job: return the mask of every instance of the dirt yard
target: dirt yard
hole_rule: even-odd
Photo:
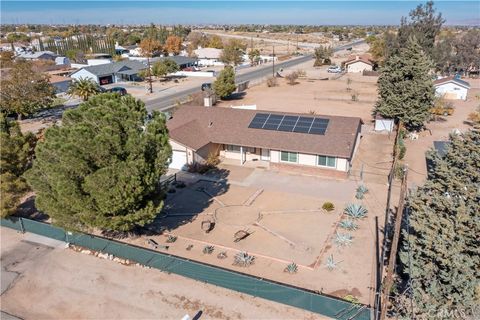
[[[310,113],[314,112],[319,115],[332,115],[361,117],[365,123],[369,123],[373,120],[371,115],[377,95],[376,81],[378,77],[365,77],[359,74],[347,74],[335,80],[320,80],[320,79],[334,76],[326,72],[326,67],[317,70],[312,68],[308,69],[301,65],[293,70],[301,69],[307,72],[307,76],[298,80],[296,85],[289,85],[285,79],[278,79],[278,87],[269,87],[264,83],[251,87],[242,99],[219,102],[218,107],[229,107],[233,105],[256,105],[258,110],[266,110],[283,112]],[[283,70],[282,75],[288,74],[292,70]],[[357,101],[352,101],[354,95]],[[308,62],[309,66],[314,62]]]
[[[168,195],[165,204],[165,216],[159,217],[149,229],[158,235],[148,236],[160,244],[169,246],[168,250],[159,250],[192,259],[321,292],[343,298],[347,295],[352,295],[367,305],[373,303],[372,287],[374,282],[374,272],[375,216],[384,214],[384,204],[385,184],[374,185],[365,183],[371,190],[362,201],[354,199],[355,190],[359,183],[356,178],[349,180],[337,180],[315,177],[292,175],[260,169],[250,169],[250,175],[244,168],[238,167],[242,174],[235,174],[237,166],[229,166],[223,169],[228,173],[221,182],[203,181],[193,181],[185,188],[177,188],[175,193]],[[347,232],[336,225],[344,217],[343,208],[350,202],[363,203],[369,210],[368,217],[360,221],[358,230],[351,232],[354,238],[353,245],[341,248],[334,243],[335,232]],[[233,265],[234,255],[244,251],[256,257],[255,263],[247,268]],[[248,231],[250,235],[241,241],[235,242],[234,234],[240,230]],[[283,269],[293,261],[299,269],[297,274],[288,274]],[[329,213],[324,212],[321,208],[325,201],[334,202],[335,210]],[[339,266],[333,270],[327,269],[326,262],[330,255]],[[208,233],[201,228],[204,221],[214,222],[214,228]],[[145,236],[128,240],[137,245],[145,246]],[[202,251],[208,244],[215,248],[210,255]],[[174,243],[167,243],[168,235],[178,237]],[[221,259],[217,256],[223,251],[228,258]]]
[[[36,319],[180,319],[187,314],[194,319],[325,319],[320,316],[291,307],[195,281],[171,274],[166,274],[154,269],[149,269],[133,266],[124,266],[112,261],[102,259],[61,248],[52,248],[35,242],[31,234],[20,234],[10,229],[1,227],[2,294],[1,299],[2,320],[9,314],[25,320]]]
[[[407,149],[406,155],[404,159],[409,168],[409,184],[411,187],[422,185],[426,178],[427,173],[425,152],[433,148],[433,141],[448,141],[450,134],[455,130],[463,132],[472,128],[464,122],[466,121],[469,113],[474,112],[480,105],[480,100],[475,96],[480,95],[480,80],[467,79],[472,88],[468,94],[467,101],[456,100],[452,100],[455,110],[452,116],[439,117],[437,121],[432,121],[426,125],[430,131],[424,131],[420,133],[417,140],[413,140],[407,139],[405,144]]]

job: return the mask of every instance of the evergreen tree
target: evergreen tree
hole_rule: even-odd
[[[432,79],[430,75],[430,71],[432,67],[432,62],[424,53],[414,37],[409,39],[406,47],[397,55],[390,56],[381,70],[381,74],[378,81],[379,98],[375,107],[376,112],[380,113],[382,116],[402,121],[407,129],[417,129],[423,126],[430,116],[430,110],[434,101],[434,92]]]
[[[432,164],[428,179],[423,186],[419,188],[408,199],[408,208],[409,228],[403,229],[402,249],[400,255],[400,264],[404,272],[411,280],[412,294],[415,316],[411,315],[410,302],[395,304],[400,314],[407,314],[416,318],[436,318],[437,313],[442,318],[470,318],[480,300],[480,249],[478,237],[480,233],[480,131],[470,131],[460,136],[452,136],[446,154],[442,157],[435,152],[430,152],[428,157]]]
[[[227,97],[233,93],[236,89],[235,80],[235,74],[232,66],[226,66],[220,73],[217,78],[213,85],[213,89],[216,95],[222,99]]]
[[[36,158],[31,169],[26,174],[27,180],[36,193],[36,207],[49,215],[54,223],[67,228],[78,229],[97,228],[110,231],[129,231],[136,227],[151,223],[162,208],[162,193],[159,185],[160,177],[166,173],[171,153],[164,116],[156,111],[148,117],[144,103],[130,96],[121,97],[114,94],[101,94],[93,97],[75,109],[69,110],[64,113],[61,126],[55,126],[46,130],[45,139],[36,146]]]
[[[433,51],[435,47],[435,41],[440,32],[442,26],[445,21],[440,13],[436,14],[433,1],[427,1],[424,5],[420,4],[413,10],[409,14],[409,20],[403,16],[401,20],[401,25],[398,31],[397,40],[397,47],[401,49],[407,45],[408,39],[414,36],[425,53],[432,57]]]
[[[7,120],[3,113],[0,113],[0,143],[1,147],[0,160],[0,213],[1,217],[5,217],[14,213],[19,203],[21,198],[29,189],[22,175],[29,167],[34,155],[34,148],[36,140],[34,135],[30,133],[23,135],[17,122]]]

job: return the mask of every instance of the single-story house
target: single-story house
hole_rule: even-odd
[[[201,66],[222,66],[225,64],[224,63],[220,61],[221,53],[222,55],[222,51],[221,49],[211,48],[199,48],[195,50],[194,51],[194,52],[198,59],[198,65]]]
[[[163,59],[168,59],[172,60],[179,65],[180,69],[184,69],[188,67],[192,67],[197,65],[197,63],[198,59],[184,56],[168,56],[164,57],[154,57],[150,59],[150,62],[152,66],[155,62],[165,60]],[[145,57],[129,57],[130,62],[131,61],[140,61],[144,63],[145,64],[147,64],[147,58]]]
[[[91,79],[101,85],[119,82],[120,81],[137,81],[139,78],[138,73],[143,70],[147,69],[146,65],[138,61],[123,60],[125,61],[121,61],[84,67],[72,73],[70,76],[75,79]]]
[[[183,169],[194,163],[204,163],[211,153],[223,159],[229,159],[241,165],[258,163],[273,169],[283,169],[311,174],[325,174],[346,177],[359,144],[362,121],[356,117],[328,116],[227,108],[192,106],[178,109],[167,123],[170,135],[170,142],[173,152],[170,168]]]
[[[452,76],[450,77],[446,77],[438,79],[434,81],[434,86],[436,95],[440,97],[444,97],[445,99],[462,100],[467,100],[468,91],[470,88],[470,84],[456,76]]]
[[[347,60],[343,62],[346,72],[351,73],[356,73],[366,71],[373,71],[374,63],[370,55],[369,54],[366,54],[362,55],[350,56]]]
[[[39,51],[35,52],[29,52],[21,53],[18,57],[27,60],[50,60],[55,61],[56,57],[58,56],[54,53],[50,51]]]
[[[56,75],[50,75],[49,77],[49,81],[55,88],[56,93],[63,93],[67,92],[73,80],[73,78]]]

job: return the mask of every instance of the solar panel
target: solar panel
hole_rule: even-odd
[[[257,113],[249,125],[249,128],[271,130],[289,132],[306,133],[311,134],[324,135],[328,126],[329,119],[311,117],[299,116],[284,115],[261,113]]]

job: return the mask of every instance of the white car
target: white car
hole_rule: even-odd
[[[342,71],[342,69],[338,66],[330,66],[327,70],[328,73],[341,73]]]

